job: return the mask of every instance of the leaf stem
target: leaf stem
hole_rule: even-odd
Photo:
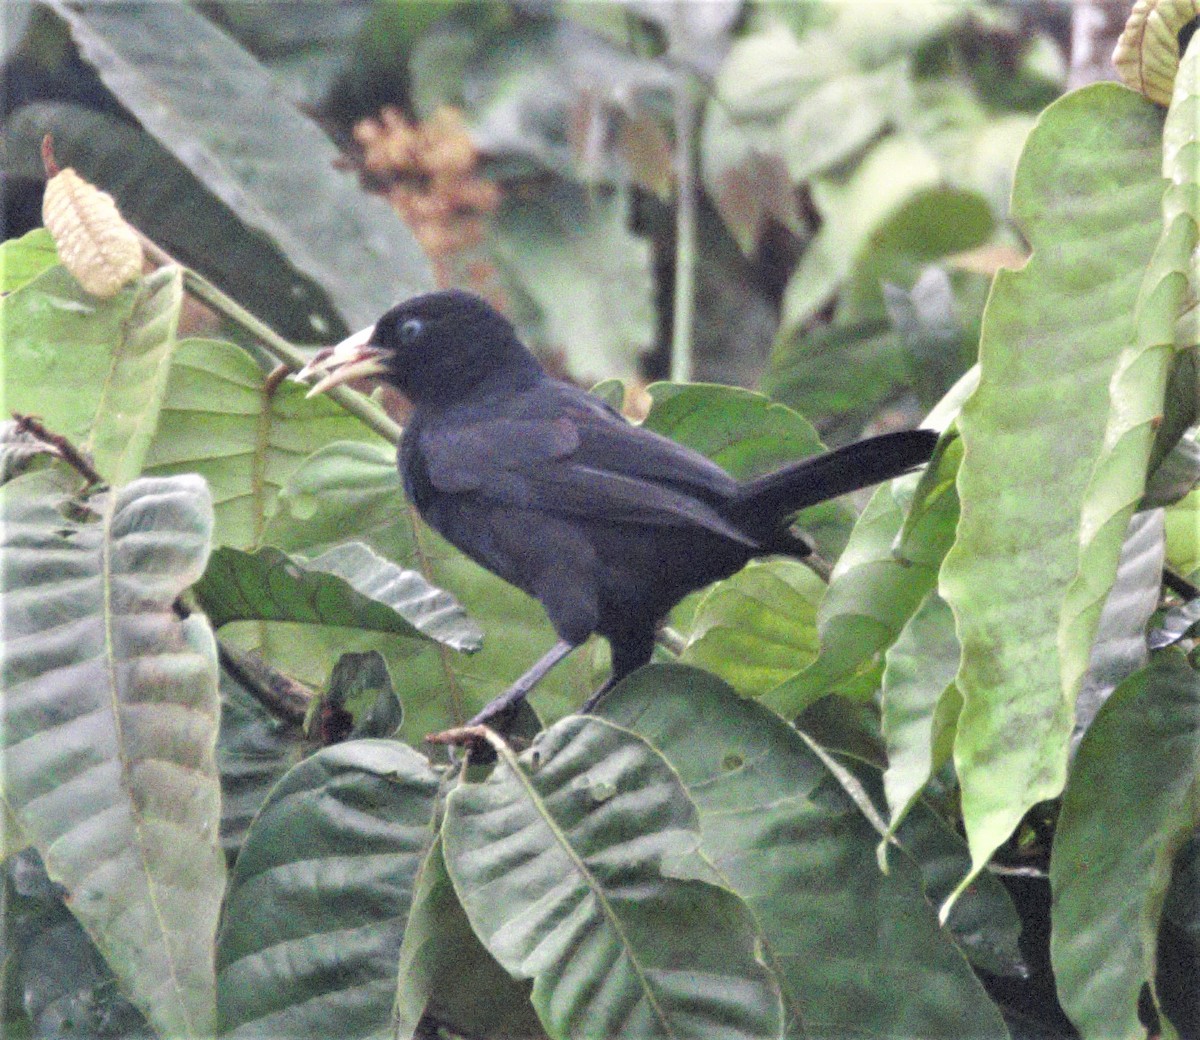
[[[302,368],[308,359],[304,353],[194,270],[180,263],[154,242],[139,232],[146,255],[159,264],[173,264],[181,268],[184,286],[190,294],[239,326],[255,338],[270,355],[293,372]],[[345,386],[337,386],[325,394],[389,442],[399,444],[402,428],[365,396]]]
[[[89,486],[105,483],[104,479],[83,452],[77,448],[64,436],[51,431],[34,416],[12,412],[17,432],[29,434],[47,446],[47,452],[61,459],[83,477]]]

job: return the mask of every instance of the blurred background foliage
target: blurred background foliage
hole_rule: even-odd
[[[4,4],[4,127],[0,165],[8,238],[40,224],[41,136],[53,132],[60,160],[112,193],[135,225],[299,343],[327,342],[392,298],[430,285],[381,279],[375,267],[325,245],[350,218],[298,187],[304,167],[337,164],[392,206],[429,257],[432,283],[469,287],[501,305],[555,369],[586,384],[611,375],[638,383],[668,375],[676,278],[683,269],[696,285],[694,316],[685,332],[691,378],[760,388],[809,417],[827,443],[914,421],[971,365],[986,289],[997,266],[1020,263],[1024,244],[1006,219],[1012,169],[1035,114],[1064,88],[1069,5],[963,1],[603,3],[574,0],[306,0],[149,5],[177,10],[148,27],[142,3],[107,3],[103,25],[87,4],[21,2]],[[80,58],[89,35],[130,56],[155,44],[178,68],[122,76],[119,65]],[[336,160],[292,139],[273,111],[282,99],[317,119],[341,152]],[[259,83],[232,74],[251,55],[285,96],[265,98]],[[694,237],[678,239],[675,210],[682,192],[696,202]],[[223,31],[197,44],[188,17]],[[312,230],[308,244],[275,231],[302,225]],[[363,223],[394,239],[373,209]],[[187,332],[212,332],[199,312]],[[167,97],[161,123],[145,115]],[[218,161],[198,162],[195,141]],[[71,11],[89,20],[82,36]]]

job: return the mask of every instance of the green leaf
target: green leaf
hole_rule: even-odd
[[[816,612],[826,585],[804,564],[784,558],[751,563],[739,573],[713,586],[700,599],[680,661],[702,667],[726,680],[744,695],[755,696],[765,693],[812,662],[817,652]]]
[[[330,339],[344,324],[322,288],[293,268],[277,245],[244,224],[189,169],[141,127],[111,113],[63,102],[37,102],[22,106],[6,120],[2,135],[4,172],[36,182],[44,177],[39,149],[44,136],[51,133],[58,160],[113,196],[125,218],[166,250],[221,287],[279,333],[299,342]]]
[[[1080,746],[1065,793],[1054,842],[1050,870],[1053,893],[1051,953],[1059,998],[1084,1040],[1144,1037],[1137,1010],[1140,989],[1155,978],[1157,932],[1174,854],[1200,822],[1200,681],[1181,655],[1170,651],[1155,655],[1149,666],[1124,682],[1101,709]]]
[[[533,1003],[551,1036],[615,1036],[776,1037],[781,1027],[778,989],[756,956],[750,920],[739,900],[723,889],[701,881],[672,879],[663,872],[667,860],[692,857],[698,836],[696,811],[673,771],[653,749],[627,731],[594,718],[573,716],[548,729],[520,759],[502,745],[497,766],[487,782],[459,785],[449,796],[443,834],[447,867],[475,933],[510,974],[534,978]]]
[[[860,700],[873,695],[882,676],[882,654],[896,639],[937,581],[938,568],[954,537],[959,514],[953,480],[962,454],[957,441],[951,441],[920,477],[908,475],[878,489],[863,512],[835,569],[817,615],[821,649],[814,663],[767,694],[761,702],[790,719],[823,696],[834,692]]]
[[[949,759],[952,752],[955,726],[962,698],[954,684],[961,653],[950,609],[935,591],[931,591],[885,654],[886,663],[882,685],[882,729],[887,745],[888,766],[883,778],[891,819],[890,830],[894,831],[928,781]]]
[[[71,907],[132,999],[159,1031],[168,1036],[205,1036],[212,1030],[213,974],[211,951],[224,884],[224,863],[218,843],[219,787],[213,752],[217,734],[217,667],[214,640],[203,616],[177,617],[172,604],[203,571],[212,527],[211,501],[200,478],[142,479],[88,504],[96,511],[88,523],[65,514],[67,499],[22,493],[33,475],[9,483],[3,490],[5,659],[3,673],[4,800],[45,863],[51,878],[67,890]]]
[[[240,848],[253,819],[261,807],[274,784],[307,753],[308,749],[301,726],[284,722],[268,712],[227,670],[222,669],[220,675],[221,712],[216,758],[221,780],[221,842],[227,854],[235,854]]]
[[[706,455],[738,479],[745,480],[825,451],[816,430],[803,416],[761,394],[741,388],[711,384],[661,383],[649,385],[652,405],[644,426]],[[844,506],[836,503],[825,503],[799,513],[798,522],[811,532],[822,551],[833,553],[841,548],[849,514]]]
[[[722,681],[690,668],[674,665],[644,668],[616,687],[598,706],[603,717],[637,733],[668,758],[700,812],[701,850],[729,887],[746,901],[760,930],[764,956],[783,984],[789,1036],[964,1037],[1005,1035],[1003,1022],[947,933],[938,927],[935,911],[923,894],[921,873],[906,855],[894,855],[889,875],[880,873],[874,854],[878,835],[798,732],[755,702],[739,698]]]
[[[181,271],[176,267],[164,267],[104,302],[85,292],[65,269],[55,265],[3,299],[0,308],[10,409],[38,415],[52,431],[68,436],[94,454],[97,468],[113,484],[126,483],[138,475],[157,425],[182,302]]]
[[[245,550],[259,543],[281,486],[307,456],[333,439],[380,442],[362,423],[322,396],[307,399],[305,389],[293,381],[272,382],[245,350],[230,343],[211,340],[184,340],[178,344],[167,380],[159,427],[146,458],[146,471],[157,474],[195,472],[206,478],[215,499],[215,543]]]
[[[263,537],[289,551],[315,556],[350,538],[361,540],[387,559],[418,571],[435,586],[450,590],[484,631],[483,647],[469,658],[433,647],[395,646],[396,641],[349,648],[340,632],[331,646],[320,643],[317,630],[306,628],[285,647],[277,640],[272,649],[289,654],[288,670],[320,686],[339,655],[349,649],[380,649],[391,667],[404,710],[403,739],[417,743],[430,733],[463,723],[542,655],[557,638],[538,603],[467,559],[423,524],[403,497],[392,447],[377,443],[327,445],[298,467],[279,496],[278,509]],[[557,719],[582,701],[595,686],[589,651],[581,648],[540,683],[532,699],[544,718]]]
[[[1082,501],[1078,569],[1065,594],[1058,630],[1062,687],[1069,702],[1077,695],[1088,667],[1089,654],[1106,597],[1116,580],[1119,558],[1130,520],[1144,494],[1150,461],[1166,406],[1164,401],[1175,350],[1176,322],[1200,285],[1193,256],[1200,240],[1200,172],[1197,168],[1197,154],[1200,149],[1200,47],[1189,47],[1176,75],[1173,99],[1163,130],[1161,237],[1145,270],[1135,312],[1136,341],[1124,344],[1111,384],[1104,438]]]
[[[8,294],[22,287],[58,262],[56,249],[52,237],[44,228],[36,228],[18,239],[10,239],[0,244],[0,293]]]
[[[396,301],[429,288],[433,279],[415,240],[384,202],[361,191],[353,174],[337,168],[338,148],[284,96],[268,71],[195,9],[181,2],[132,5],[47,0],[68,25],[84,59],[93,64],[105,84],[148,130],[180,159],[200,181],[246,224],[274,242],[296,270],[321,286],[349,328],[370,324]],[[176,62],[165,42],[187,40],[188,62]]]
[[[401,568],[380,557],[360,542],[342,544],[311,560],[288,555],[269,545],[248,554],[225,546],[215,551],[195,592],[215,628],[241,620],[283,621],[366,629],[434,640],[459,650],[478,649],[482,634],[449,594],[430,585],[419,573]]]
[[[382,740],[358,740],[326,748],[294,768],[278,783],[252,825],[232,874],[217,951],[217,986],[222,1037],[355,1038],[381,1035],[388,1026],[395,987],[395,963],[412,904],[413,887],[434,839],[434,811],[439,779],[426,760],[401,743]]]
[[[370,738],[391,738],[402,722],[402,707],[394,691],[390,674],[381,653],[372,651],[364,654],[345,653],[334,666],[324,704],[336,707],[349,714],[355,722],[349,739]]]
[[[463,1035],[507,1037],[531,1040],[544,1035],[529,999],[530,983],[516,980],[501,968],[481,944],[462,909],[445,866],[440,834],[421,866],[413,891],[412,905],[398,957],[397,989],[390,1035],[402,1040],[415,1036],[419,1022],[426,1013]]]
[[[1177,573],[1186,578],[1192,578],[1200,567],[1200,489],[1191,493],[1167,509],[1165,515],[1167,564]]]
[[[1062,691],[1057,633],[1063,595],[1077,572],[1081,507],[1094,460],[1101,449],[1109,383],[1121,351],[1135,336],[1132,317],[1141,273],[1158,236],[1161,181],[1156,168],[1160,116],[1145,100],[1120,86],[1097,84],[1065,97],[1046,110],[1028,142],[1017,172],[1013,211],[1034,248],[1024,268],[999,272],[987,307],[981,349],[981,379],[958,419],[965,457],[957,480],[962,509],[956,541],[940,574],[940,593],[954,612],[963,654],[957,684],[964,699],[953,750],[975,872],[979,870],[1032,804],[1060,793],[1074,714]]]

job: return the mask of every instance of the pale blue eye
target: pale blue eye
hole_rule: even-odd
[[[409,318],[402,323],[399,329],[399,337],[402,345],[409,346],[413,344],[418,338],[423,330],[423,324],[418,318]]]

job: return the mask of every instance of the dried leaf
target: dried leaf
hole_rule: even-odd
[[[68,167],[58,172],[47,182],[43,202],[43,223],[53,237],[62,263],[90,294],[103,298],[112,297],[126,284],[141,274],[143,258],[141,245],[136,232],[121,216],[111,196],[87,182]]]
[[[1166,107],[1171,103],[1174,80],[1180,59],[1180,31],[1200,14],[1195,0],[1137,0],[1114,50],[1113,63],[1122,81],[1156,103]]]

